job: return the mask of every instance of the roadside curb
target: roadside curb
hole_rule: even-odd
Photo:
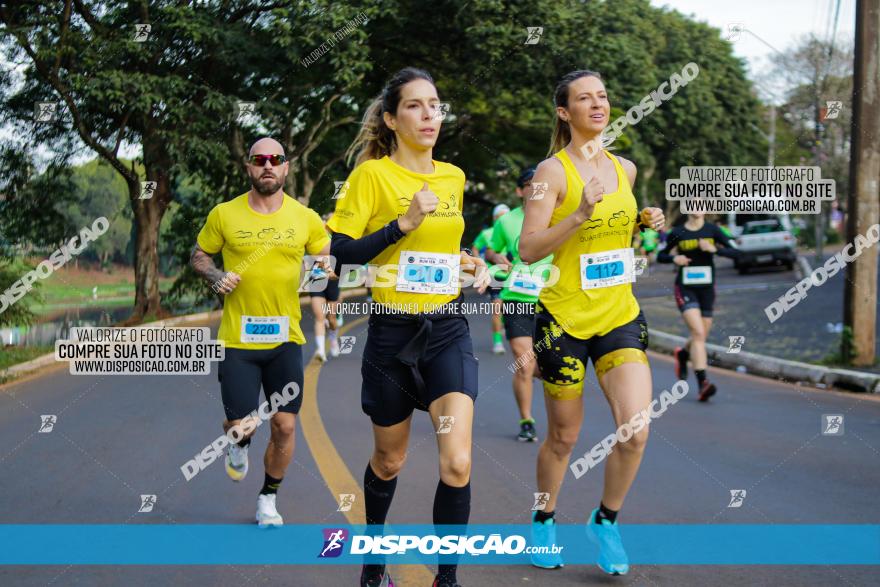
[[[715,344],[707,343],[706,347],[710,366],[720,367],[734,370],[738,367],[745,367],[748,373],[789,382],[803,382],[818,386],[833,386],[850,391],[855,390],[868,393],[880,393],[880,374],[875,374],[837,368],[832,368],[742,351],[738,353],[728,353],[726,348]],[[654,350],[671,354],[675,348],[684,345],[686,338],[649,328],[650,347]]]
[[[179,316],[134,326],[134,328],[148,328],[178,326],[195,322],[202,322],[220,319],[222,315],[222,309],[219,309],[201,313]],[[0,372],[0,380],[8,377],[12,379],[45,368],[56,364],[54,351],[26,362],[14,365]],[[366,294],[366,288],[354,288],[340,293],[340,300]],[[303,306],[309,303],[310,298],[307,294],[300,296],[300,305]],[[11,379],[5,383],[14,383]]]

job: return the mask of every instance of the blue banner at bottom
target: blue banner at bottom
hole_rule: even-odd
[[[529,564],[533,545],[529,525],[474,525],[462,527],[424,525],[362,526],[289,525],[272,529],[245,525],[6,525],[0,525],[0,565],[246,565],[361,564],[365,562],[386,562],[390,564],[435,564],[439,561],[466,564]],[[880,565],[880,525],[634,525],[620,525],[620,532],[631,564],[670,565]],[[581,525],[558,525],[555,544],[540,546],[558,551],[566,564],[595,564],[598,552]]]

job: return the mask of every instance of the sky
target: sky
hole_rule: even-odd
[[[721,29],[724,37],[731,23],[741,23],[749,31],[777,50],[783,52],[796,45],[799,38],[810,33],[824,40],[830,39],[836,5],[839,1],[840,7],[835,41],[854,38],[855,10],[856,0],[651,0],[651,4],[658,7],[665,6]],[[746,59],[749,67],[749,77],[752,79],[769,68],[771,58],[776,55],[772,49],[745,31],[732,43],[735,55]]]

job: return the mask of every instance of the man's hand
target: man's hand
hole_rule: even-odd
[[[471,256],[463,251],[460,254],[461,258],[460,263],[461,270],[467,273],[471,273],[475,276],[473,285],[481,295],[487,290],[491,280],[486,264],[481,258]]]
[[[423,187],[413,195],[411,203],[405,214],[398,221],[398,226],[402,232],[407,233],[411,232],[417,228],[422,222],[426,215],[434,211],[437,207],[440,199],[429,188],[427,182],[424,182]]]
[[[673,264],[680,266],[687,266],[690,264],[690,260],[687,256],[683,255],[676,255],[673,259]]]
[[[213,287],[217,292],[225,295],[230,294],[236,287],[241,280],[241,276],[233,272],[227,272],[224,276],[215,283]]]

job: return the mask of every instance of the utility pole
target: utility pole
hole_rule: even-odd
[[[880,0],[857,0],[853,89],[853,105],[850,171],[850,191],[847,214],[847,241],[852,242],[858,234],[864,234],[880,221]],[[857,259],[847,265],[844,302],[844,324],[852,329],[852,341],[843,336],[842,351],[843,357],[852,356],[852,364],[856,366],[869,366],[874,363],[876,352],[877,289],[879,244],[864,248]]]
[[[775,151],[776,129],[776,116],[777,112],[775,103],[771,103],[769,116],[770,120],[769,125],[770,132],[768,138],[768,166],[772,168],[775,164]]]

